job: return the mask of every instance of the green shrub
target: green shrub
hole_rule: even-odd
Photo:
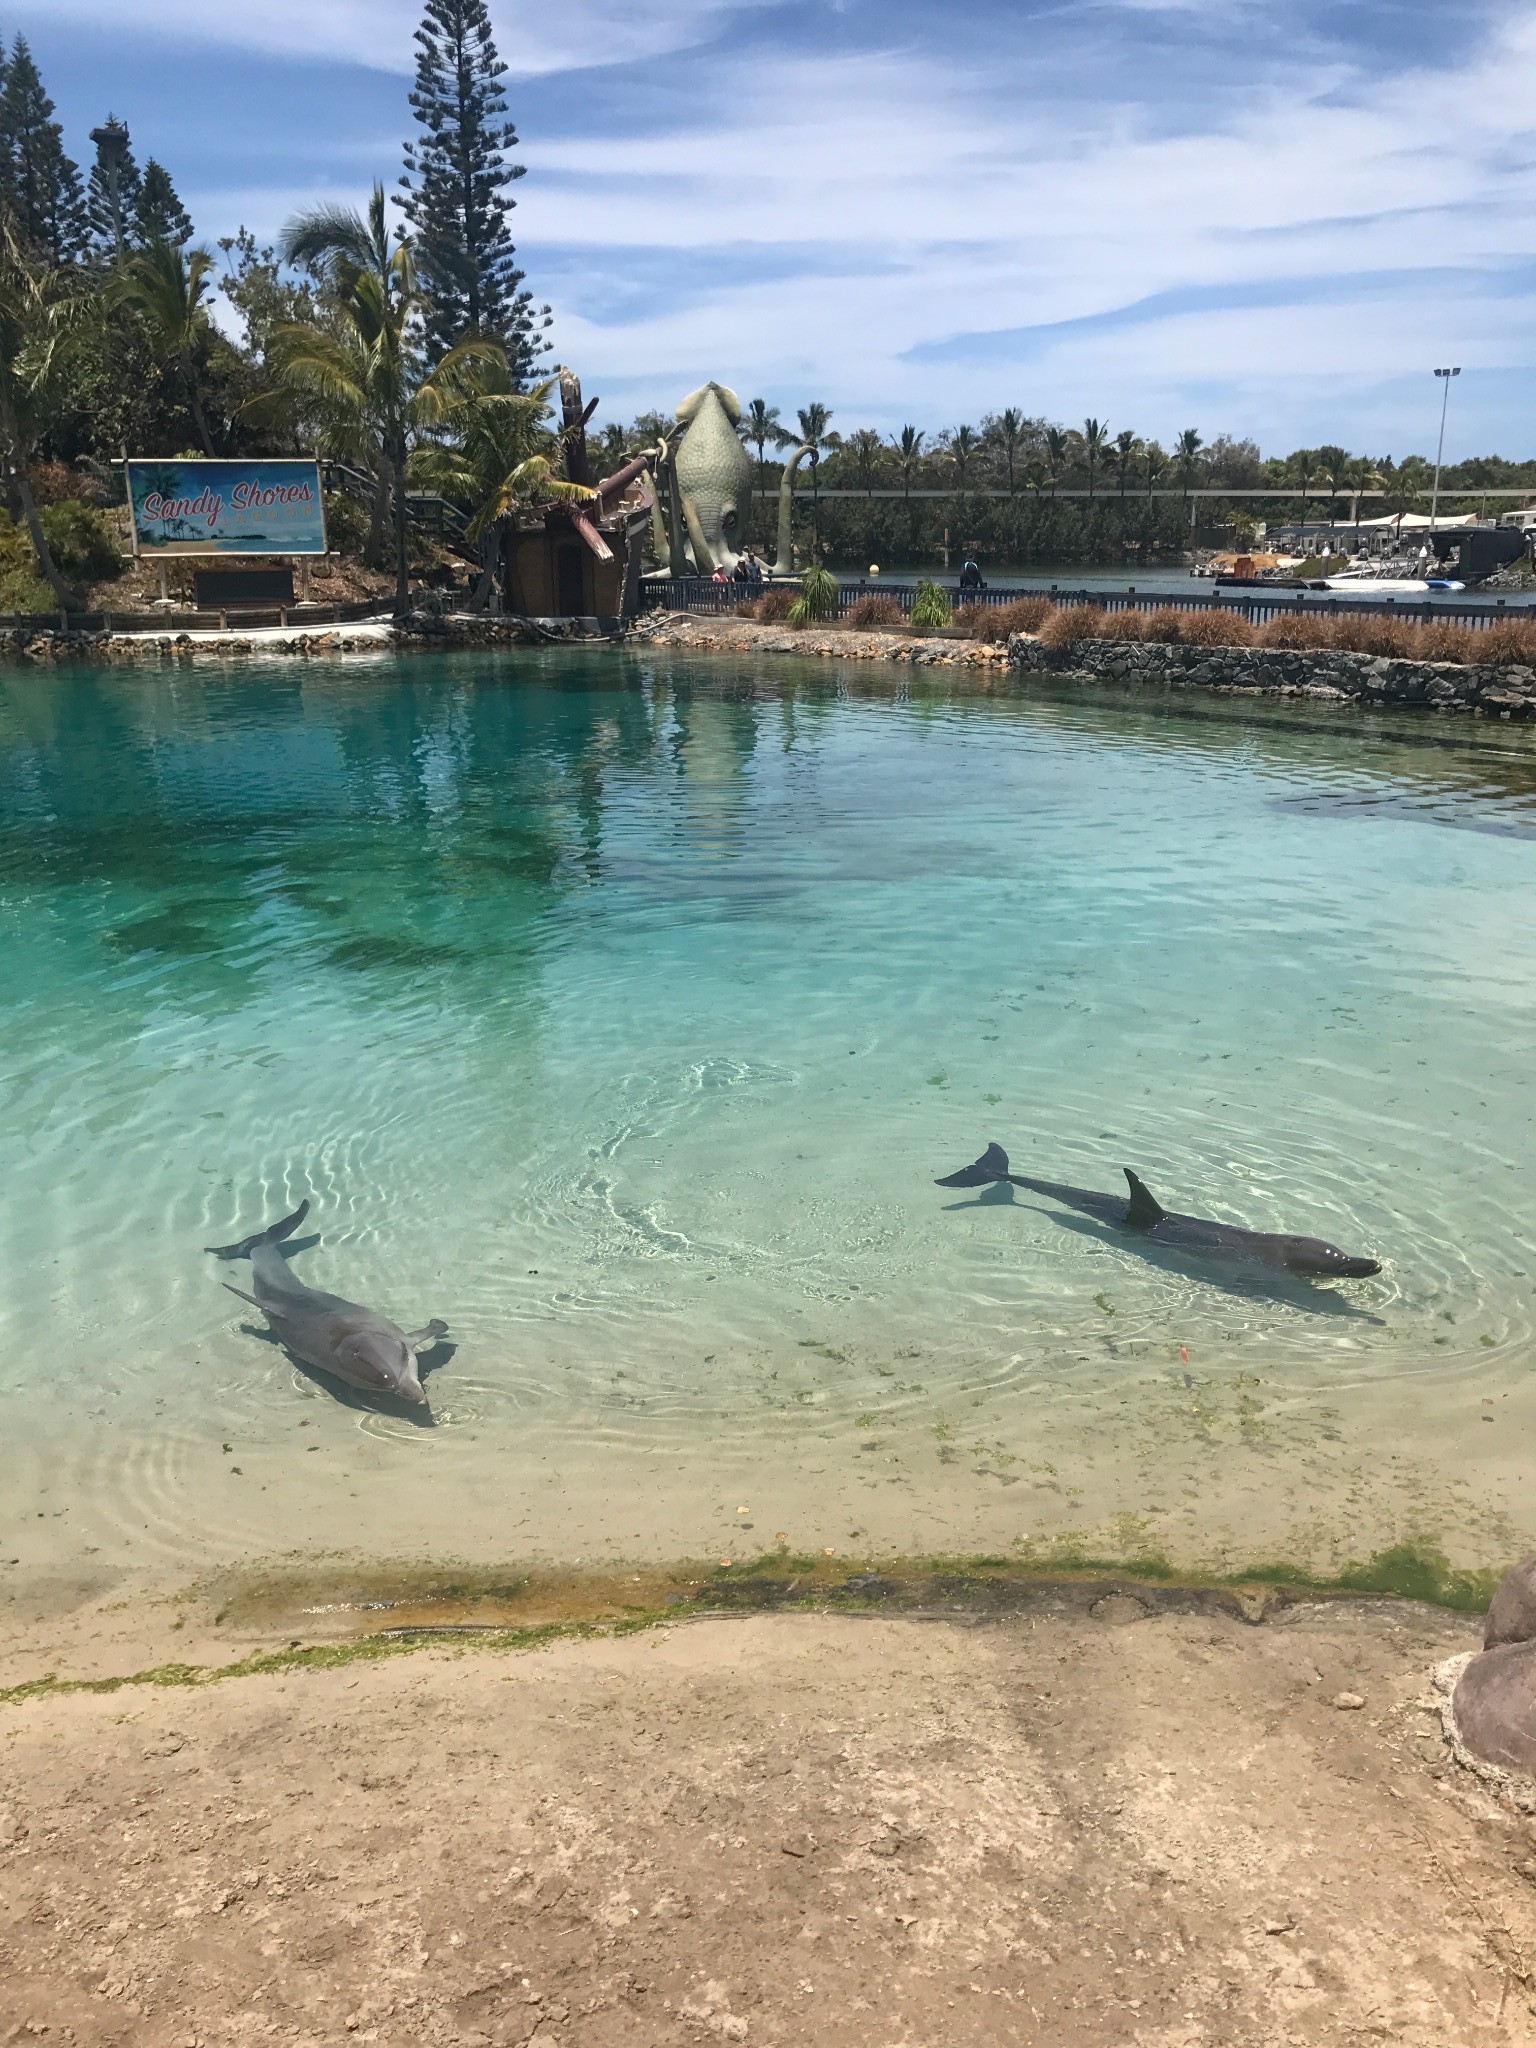
[[[801,594],[788,614],[789,623],[794,626],[831,621],[837,617],[840,599],[839,585],[831,573],[818,565],[807,570],[801,580]]]
[[[345,556],[360,556],[366,543],[370,526],[370,513],[363,504],[343,491],[325,493],[324,508],[327,541],[331,549]]]
[[[80,596],[91,586],[122,574],[123,565],[113,525],[102,513],[77,501],[69,500],[40,508],[40,522],[63,581]],[[59,601],[40,571],[27,529],[0,515],[0,613],[49,614],[59,611]]]
[[[59,611],[58,600],[38,570],[32,550],[23,531],[20,535],[21,546],[18,550],[14,544],[16,537],[14,530],[0,536],[0,614],[45,614]]]
[[[73,587],[87,586],[122,575],[124,565],[114,523],[100,511],[77,500],[67,500],[43,508],[40,514],[41,524],[62,577]]]
[[[953,617],[948,595],[930,579],[924,578],[918,582],[909,615],[910,624],[921,630],[933,630],[949,628]]]

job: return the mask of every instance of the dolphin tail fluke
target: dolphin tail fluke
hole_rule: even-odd
[[[1009,1174],[1008,1154],[994,1141],[977,1161],[953,1174],[936,1180],[935,1184],[950,1187],[967,1187],[984,1185],[1007,1179]]]
[[[228,1246],[204,1248],[210,1254],[225,1260],[248,1258],[261,1245],[278,1243],[290,1236],[307,1215],[310,1205],[306,1198],[293,1213],[262,1231]]]

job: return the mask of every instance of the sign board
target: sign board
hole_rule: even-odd
[[[138,552],[155,557],[229,555],[317,556],[327,551],[318,465],[314,460],[129,460],[126,464],[128,494]]]

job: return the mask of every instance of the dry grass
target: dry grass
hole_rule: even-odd
[[[798,590],[788,585],[779,585],[768,588],[756,602],[754,614],[759,621],[767,623],[781,623],[787,619],[798,598]]]
[[[1257,642],[1261,647],[1284,650],[1314,649],[1326,643],[1317,636],[1316,627],[1319,622],[1302,614],[1276,616],[1259,628]]]
[[[1140,642],[1143,638],[1144,614],[1136,607],[1107,613],[1104,635],[1105,639],[1114,642]]]
[[[1183,644],[1209,647],[1253,645],[1257,636],[1255,627],[1241,614],[1225,610],[1188,612],[1181,615],[1180,638]]]
[[[1423,660],[1462,663],[1477,660],[1481,651],[1482,633],[1464,626],[1448,623],[1417,627],[1414,633],[1414,658]]]
[[[999,608],[975,602],[959,606],[953,614],[952,626],[974,639],[984,641],[997,637],[994,628],[994,615]]]
[[[867,629],[900,626],[905,622],[899,600],[887,593],[869,593],[857,599],[849,608],[844,620],[850,626]]]
[[[1498,622],[1475,635],[1477,659],[1488,662],[1507,662],[1536,666],[1536,618],[1512,618]]]
[[[1084,605],[1061,608],[1053,608],[1040,624],[1039,637],[1043,644],[1054,647],[1070,647],[1086,641],[1105,638],[1108,616],[1101,607]]]
[[[1187,619],[1193,616],[1172,606],[1164,606],[1142,617],[1142,638],[1148,642],[1163,644],[1180,644],[1184,637],[1183,627]]]
[[[997,638],[1005,639],[1013,633],[1037,633],[1043,622],[1056,608],[1049,596],[1037,593],[1018,598],[1003,606],[993,608],[992,624]]]

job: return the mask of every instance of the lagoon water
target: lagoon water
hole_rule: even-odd
[[[867,667],[637,656],[607,650],[155,671],[10,672],[0,679],[0,1474],[0,1547],[13,1584],[324,1554],[593,1562],[811,1549],[853,1553],[1152,1549],[1187,1562],[1349,1558],[1411,1537],[1486,1565],[1529,1535],[1530,1361],[1536,1294],[1536,746],[1510,728],[1156,695],[903,693]],[[413,1325],[444,1316],[455,1348],[429,1364],[430,1419],[336,1391],[287,1362],[204,1253],[307,1198],[314,1205],[297,1271]],[[932,1185],[997,1138],[1020,1171],[1111,1189],[1132,1164],[1167,1205],[1267,1229],[1310,1230],[1387,1262],[1378,1280],[1332,1289],[1220,1279],[1159,1260],[1036,1197],[981,1198]]]

